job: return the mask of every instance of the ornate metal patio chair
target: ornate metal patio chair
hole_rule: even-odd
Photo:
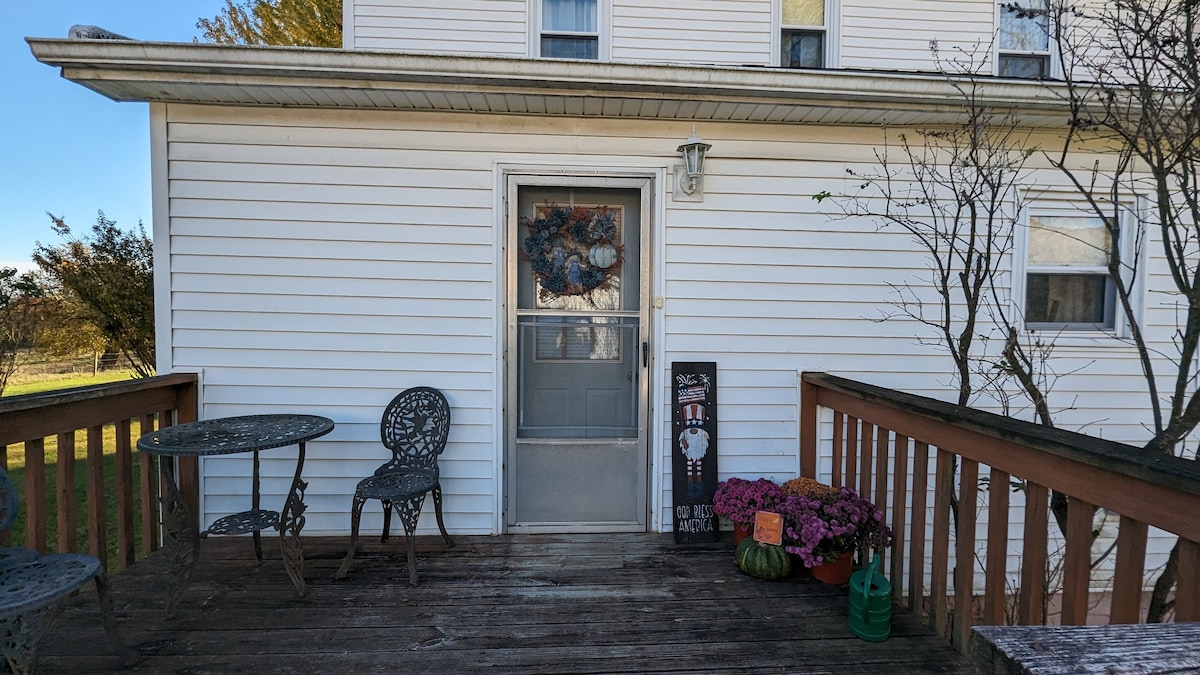
[[[334,577],[340,579],[348,574],[356,551],[362,510],[367,499],[378,499],[383,503],[384,519],[381,543],[388,541],[392,511],[396,511],[404,528],[408,549],[409,584],[419,585],[416,569],[414,535],[426,494],[432,492],[437,523],[443,539],[450,548],[455,545],[444,525],[442,509],[442,492],[439,479],[438,457],[445,448],[450,426],[450,406],[439,390],[428,387],[414,387],[401,392],[385,408],[381,422],[382,444],[392,452],[392,458],[377,469],[374,475],[359,482],[352,503],[350,548]]]
[[[127,667],[140,660],[140,654],[123,644],[112,616],[111,601],[105,568],[96,557],[84,554],[68,553],[42,555],[33,550],[19,547],[0,547],[0,647],[11,671],[15,673],[32,673],[35,667],[40,643],[68,599],[90,582],[94,582],[98,595],[102,623],[111,645]],[[19,511],[18,495],[6,471],[0,468],[0,532],[8,532]]]

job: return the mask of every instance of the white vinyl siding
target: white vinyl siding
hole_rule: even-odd
[[[612,0],[612,59],[618,61],[767,66],[771,61],[771,0],[713,0],[702,3],[679,3],[656,0],[637,2],[630,0]]]
[[[499,166],[530,165],[592,171],[604,167],[663,171],[679,161],[674,149],[691,131],[690,123],[493,115],[219,108],[167,105],[170,231],[169,256],[170,344],[163,344],[176,370],[203,370],[202,417],[265,412],[306,412],[332,417],[335,432],[308,445],[306,534],[345,534],[354,484],[386,459],[378,440],[378,416],[391,396],[410,385],[430,385],[445,391],[454,419],[442,467],[447,526],[456,533],[493,533],[499,524],[503,373],[499,339],[503,297]],[[950,364],[945,354],[916,342],[923,329],[911,320],[878,321],[893,296],[890,286],[923,279],[924,261],[908,237],[864,220],[835,220],[836,207],[811,199],[818,191],[846,192],[846,169],[867,170],[882,138],[878,129],[710,122],[697,130],[714,146],[708,157],[703,202],[672,202],[657,184],[651,296],[663,296],[664,309],[653,311],[652,503],[665,507],[650,515],[652,526],[670,528],[670,456],[667,376],[672,361],[717,361],[721,476],[791,478],[797,471],[798,370],[821,370],[919,394],[949,399]],[[1069,374],[1055,387],[1060,426],[1118,440],[1144,439],[1140,373],[1130,349],[1112,339],[1064,341],[1056,351],[1056,370]],[[205,460],[202,507],[206,522],[244,507],[250,457],[230,456]],[[293,469],[294,447],[264,452],[264,503],[282,502]],[[1170,348],[1169,323],[1149,332],[1154,348]],[[1171,322],[1170,308],[1151,303],[1148,320]],[[367,509],[363,532],[379,527],[381,513]],[[1150,287],[1164,286],[1162,264],[1151,269]],[[1052,184],[1055,174],[1045,169],[1035,179]]]
[[[528,23],[525,0],[373,0],[355,0],[352,27],[353,49],[377,49],[421,53],[454,53],[505,56],[523,56],[527,55]]]
[[[940,0],[902,0],[896,3],[885,0],[844,0],[841,4],[841,68],[904,71],[937,71],[938,65],[931,52],[931,43],[936,41],[943,59],[964,58],[962,53],[975,55],[971,58],[983,73],[991,73],[989,48],[994,38],[995,4],[982,0],[957,0],[951,3]]]

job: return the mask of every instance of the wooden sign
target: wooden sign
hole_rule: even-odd
[[[715,362],[673,362],[672,367],[672,471],[674,536],[676,543],[714,542],[719,539],[719,519],[713,511],[713,499],[718,481],[717,468],[717,387]]]
[[[756,514],[753,537],[755,541],[768,544],[782,545],[783,518],[781,514],[765,511],[758,511]]]

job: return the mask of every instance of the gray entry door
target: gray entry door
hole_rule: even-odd
[[[513,177],[509,192],[510,268],[508,371],[509,375],[506,524],[510,531],[578,532],[583,531],[645,531],[647,522],[646,360],[648,352],[644,291],[649,193],[647,180],[589,179],[590,185],[567,188],[521,184]],[[603,187],[611,182],[632,187]]]

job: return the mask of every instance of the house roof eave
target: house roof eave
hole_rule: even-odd
[[[26,38],[36,59],[45,64],[61,68],[62,76],[115,100],[262,106],[381,108],[617,117],[880,125],[952,122],[961,114],[961,82],[936,74],[818,71],[681,64],[643,64],[394,52],[127,41]],[[1015,114],[1025,126],[1060,126],[1067,117],[1063,96],[1051,84],[985,79],[971,83],[980,99],[997,111]]]

